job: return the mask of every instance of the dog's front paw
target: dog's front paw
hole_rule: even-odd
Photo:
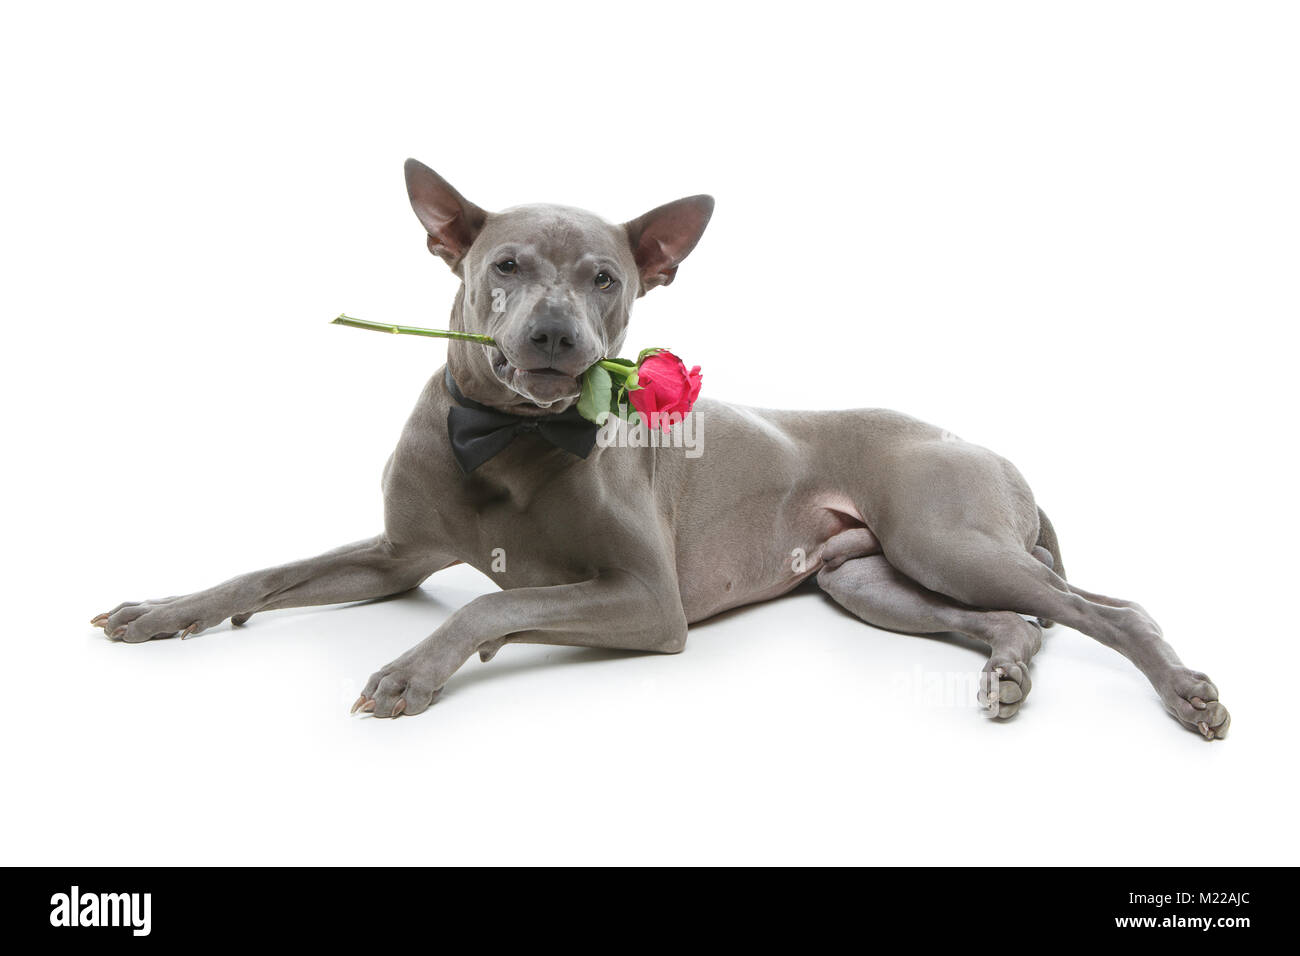
[[[377,717],[413,716],[421,713],[434,703],[441,692],[441,685],[428,669],[400,659],[371,675],[358,699],[351,708],[351,713],[369,713]]]
[[[214,620],[209,612],[199,604],[185,597],[174,596],[158,600],[139,602],[124,602],[108,612],[101,613],[91,620],[91,625],[101,629],[112,639],[130,643],[137,643],[179,635],[184,638],[220,623],[225,615]]]
[[[418,714],[426,710],[438,697],[445,683],[485,642],[454,633],[436,633],[372,675],[352,708],[353,714],[359,711],[379,717],[392,717]]]
[[[1188,729],[1199,733],[1207,740],[1222,739],[1227,735],[1231,720],[1228,710],[1218,699],[1219,693],[1216,687],[1206,674],[1180,666],[1173,669],[1161,690],[1161,698],[1167,710]]]

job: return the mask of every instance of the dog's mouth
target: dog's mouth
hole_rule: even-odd
[[[501,383],[526,399],[540,410],[551,410],[558,404],[578,397],[582,387],[576,377],[564,371],[549,367],[529,369],[518,368],[498,349],[491,354],[491,366],[494,374]]]

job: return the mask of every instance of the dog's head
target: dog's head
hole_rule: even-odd
[[[713,211],[713,199],[703,195],[677,200],[618,226],[582,210],[552,205],[529,205],[490,214],[464,198],[432,169],[411,158],[404,165],[411,206],[428,233],[428,249],[443,259],[462,280],[451,319],[453,329],[491,335],[498,347],[454,341],[449,345],[449,363],[460,389],[479,402],[517,414],[540,415],[561,412],[579,397],[581,374],[599,359],[615,355],[622,345],[633,301],[652,287],[671,283],[678,267],[699,241]]]

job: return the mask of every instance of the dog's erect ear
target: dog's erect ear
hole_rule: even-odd
[[[663,205],[625,224],[640,275],[643,292],[660,285],[668,285],[673,281],[677,268],[697,244],[713,213],[714,199],[707,195],[696,195]]]
[[[484,224],[486,212],[463,197],[435,171],[412,157],[405,162],[405,176],[408,193],[413,210],[427,231],[429,250],[446,261],[453,270],[457,270],[460,262]]]

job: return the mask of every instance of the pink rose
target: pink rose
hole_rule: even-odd
[[[675,421],[680,421],[690,412],[700,392],[702,380],[700,366],[688,370],[678,356],[666,350],[659,350],[645,357],[640,364],[637,373],[637,388],[628,391],[628,400],[651,428],[657,424],[666,432]]]

